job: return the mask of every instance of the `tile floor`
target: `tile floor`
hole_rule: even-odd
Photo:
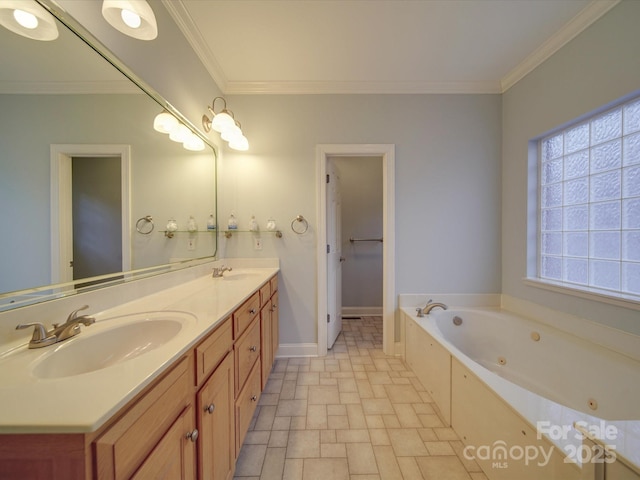
[[[261,398],[236,465],[235,480],[458,480],[488,480],[476,463],[462,457],[463,445],[453,430],[443,424],[433,409],[432,400],[415,376],[399,358],[385,356],[382,352],[382,323],[380,317],[365,317],[357,320],[343,320],[343,331],[327,357],[278,359]]]

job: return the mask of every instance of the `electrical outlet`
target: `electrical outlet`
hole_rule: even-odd
[[[196,239],[194,238],[188,238],[187,243],[187,250],[191,251],[195,250],[196,246]]]
[[[257,250],[262,250],[262,242],[261,238],[257,237],[254,240],[254,249]]]

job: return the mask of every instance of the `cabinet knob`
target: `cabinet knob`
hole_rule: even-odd
[[[254,395],[251,397],[251,401],[255,401],[253,402],[257,401],[257,397],[258,396]]]
[[[256,310],[252,308],[252,309],[249,310],[249,313],[253,315],[254,314],[256,313]]]
[[[205,407],[205,411],[211,414],[213,413],[215,409],[215,405],[213,403]]]
[[[192,430],[194,431],[188,432],[185,437],[195,443],[199,435],[199,433],[197,429]]]
[[[256,346],[252,346],[248,349],[252,352],[256,352],[257,351],[257,347]]]
[[[275,311],[277,309],[277,305],[275,304],[273,304],[272,307],[271,311]]]

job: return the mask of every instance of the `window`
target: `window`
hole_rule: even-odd
[[[579,289],[604,291],[610,295],[640,300],[640,96],[633,100],[574,124],[541,139],[538,144],[539,162],[538,279],[551,282]]]

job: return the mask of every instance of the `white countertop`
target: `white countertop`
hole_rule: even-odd
[[[274,274],[278,272],[278,267],[236,269],[226,278],[212,278],[210,274],[98,313],[89,310],[81,312],[96,318],[95,324],[88,327],[81,326],[82,334],[58,344],[38,349],[28,349],[26,344],[0,355],[0,433],[83,433],[95,431],[178,358],[196,344],[220,321],[225,318]],[[166,343],[137,357],[103,369],[73,376],[53,379],[38,378],[31,372],[43,356],[66,345],[100,333],[118,321],[116,317],[137,312],[178,311],[191,313],[196,317],[185,324],[177,335]]]

